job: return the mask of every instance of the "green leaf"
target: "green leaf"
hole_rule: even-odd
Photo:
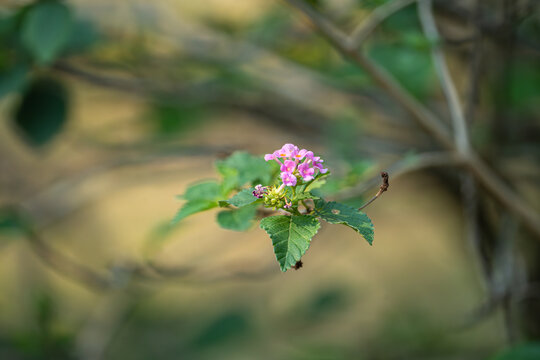
[[[224,160],[218,161],[216,163],[218,170],[224,178],[224,181],[227,181],[231,183],[231,188],[240,187],[247,183],[251,183],[257,181],[263,184],[269,184],[272,179],[272,174],[273,168],[267,164],[262,157],[253,156],[246,152],[234,152],[231,156]]]
[[[306,252],[310,244],[312,238],[317,232],[320,226],[320,222],[315,217],[308,215],[294,216],[296,215],[289,216],[279,215],[265,218],[261,220],[260,227],[267,232],[272,240],[277,261],[280,265],[281,271],[285,271],[296,264]]]
[[[416,49],[400,44],[387,44],[380,42],[373,45],[370,49],[370,54],[374,60],[382,65],[393,75],[398,79],[405,89],[406,89],[418,98],[422,99],[428,97],[432,92],[433,69],[430,56],[429,51]]]
[[[191,200],[184,204],[177,213],[171,222],[171,226],[172,225],[176,224],[188,216],[200,212],[214,208],[218,205],[216,201],[202,200]]]
[[[24,19],[21,31],[22,42],[39,63],[43,64],[52,62],[61,51],[68,41],[72,23],[71,13],[69,8],[62,3],[54,1],[44,1],[38,3],[29,10]]]
[[[256,211],[256,206],[245,206],[239,209],[226,210],[219,212],[217,216],[217,221],[219,225],[223,228],[231,230],[239,231],[243,231],[248,229],[252,224],[252,220],[254,219]]]
[[[308,191],[308,192],[312,190],[320,188],[324,185],[326,184],[326,179],[322,179],[315,181],[310,184],[306,187],[306,191]]]
[[[305,192],[298,194],[294,197],[294,199],[300,201],[300,200],[313,199],[318,199],[320,198],[314,195],[308,191],[305,191]]]
[[[87,50],[96,44],[100,38],[100,34],[98,30],[92,22],[85,19],[79,18],[81,19],[74,19],[73,21],[68,40],[63,49],[62,52],[66,54],[72,54],[81,53]]]
[[[221,186],[221,191],[223,196],[228,196],[231,191],[235,189],[238,185],[237,186],[238,180],[238,170],[228,167],[218,163],[216,163],[217,168],[223,179]]]
[[[221,188],[219,184],[215,181],[206,181],[208,182],[197,183],[189,186],[186,190],[186,192],[180,197],[188,201],[195,200],[207,200],[214,201],[218,199],[221,195]]]
[[[20,63],[10,68],[0,72],[0,98],[11,92],[18,91],[22,89],[26,82],[28,71],[28,66],[22,63]]]
[[[362,235],[371,246],[374,238],[374,228],[371,221],[367,215],[354,208],[347,205],[335,202],[326,202],[323,200],[317,200],[315,203],[315,214],[331,224],[343,224],[350,227]]]
[[[19,217],[15,214],[11,212],[2,209],[0,212],[0,233],[5,233],[12,234],[21,233],[25,229],[25,225]]]
[[[68,105],[68,95],[67,91],[61,83],[55,80],[49,79],[43,79],[33,82],[24,94],[22,99],[15,112],[14,117],[15,124],[23,136],[31,145],[38,146],[43,145],[49,141],[61,131],[67,119]]]
[[[508,349],[504,350],[491,359],[493,360],[533,360],[540,359],[540,342],[532,342],[530,343],[520,344]]]
[[[162,103],[152,104],[148,118],[153,122],[154,129],[158,134],[178,137],[189,133],[188,131],[202,124],[206,118],[206,106],[202,103],[185,101],[182,102],[163,104]]]
[[[194,340],[191,346],[196,349],[202,349],[206,351],[210,348],[217,346],[232,343],[234,340],[239,341],[247,337],[252,333],[253,327],[251,323],[251,316],[246,308],[243,309],[231,310],[221,314],[204,327]]]
[[[229,204],[238,207],[242,207],[251,204],[259,199],[253,195],[253,188],[248,188],[250,189],[244,189],[235,195],[230,199],[225,201]]]

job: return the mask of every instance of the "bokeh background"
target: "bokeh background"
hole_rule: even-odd
[[[521,225],[521,219],[480,188],[469,197],[454,159],[356,64],[344,59],[298,10],[283,1],[247,0],[114,0],[27,1],[3,0],[0,7],[0,359],[539,359],[540,277],[538,236]],[[472,146],[536,216],[540,203],[540,10],[537,1],[434,1],[440,43],[464,108]],[[216,210],[193,215],[172,228],[169,223],[183,202],[176,197],[194,182],[219,177],[212,163],[239,149],[262,155],[291,142],[322,155],[334,178],[323,189],[326,195],[358,206],[377,192],[380,170],[390,171],[390,190],[366,209],[376,227],[373,247],[347,227],[323,226],[303,259],[303,269],[280,273],[269,237],[256,226],[243,233],[221,229],[215,222]],[[431,56],[432,43],[425,38],[414,3],[386,17],[369,35],[363,51],[398,80],[407,92],[434,112],[451,128],[449,111]],[[322,0],[305,2],[348,32],[391,0]]]

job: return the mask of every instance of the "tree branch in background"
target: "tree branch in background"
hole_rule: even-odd
[[[441,40],[438,32],[433,13],[431,0],[420,0],[418,3],[418,13],[424,34],[431,44],[431,56],[444,93],[447,101],[454,131],[454,135],[455,147],[460,154],[467,156],[470,150],[470,146],[467,131],[467,127],[462,108],[455,85],[452,79],[443,53],[441,47]]]
[[[409,93],[384,69],[360,52],[349,49],[348,45],[349,41],[347,36],[307,4],[300,0],[284,0],[305,14],[322,34],[346,57],[350,59],[366,70],[369,75],[397,102],[409,112],[425,130],[429,132],[443,147],[461,156],[456,147],[448,131],[443,125],[442,121]],[[536,235],[536,239],[540,241],[540,218],[534,209],[526,203],[510,188],[499,177],[472,149],[468,156],[463,158],[466,168],[490,194],[513,213],[520,217],[526,227]]]
[[[459,153],[467,156],[470,150],[470,144],[467,132],[467,126],[462,107],[459,100],[456,88],[451,76],[441,48],[441,41],[434,17],[431,0],[419,0],[418,5],[418,13],[424,34],[431,43],[431,54],[433,62],[447,101],[454,131],[455,146]],[[481,271],[488,298],[500,295],[495,289],[496,285],[494,275],[499,269],[494,262],[492,269],[486,255],[481,252],[482,243],[477,223],[478,204],[476,182],[470,173],[463,171],[460,177],[462,202],[464,210],[463,216],[466,229],[465,233],[474,255],[474,259]],[[515,333],[512,318],[512,312],[510,306],[510,301],[512,294],[509,287],[504,287],[501,304],[505,320],[504,324],[510,344],[515,340]],[[505,242],[501,242],[495,245],[497,248],[506,247],[505,243],[509,243],[513,240],[508,238]],[[473,77],[471,95],[475,97]],[[509,274],[513,273],[512,269],[502,269]]]
[[[413,157],[402,159],[390,165],[379,168],[378,172],[385,168],[387,172],[392,174],[393,180],[413,172],[435,167],[454,167],[463,165],[462,159],[449,152],[435,152],[431,153],[425,153],[413,156]],[[375,187],[379,182],[379,174],[362,183],[337,195],[334,199],[339,200],[362,195],[367,191]]]
[[[35,229],[31,219],[21,210],[16,208],[9,208],[8,211],[12,213],[17,222],[22,225],[20,227],[24,234],[27,238],[32,249],[37,256],[51,269],[61,276],[65,276],[70,278],[92,290],[105,291],[111,287],[110,279],[82,264],[78,263],[55,250],[44,241]]]

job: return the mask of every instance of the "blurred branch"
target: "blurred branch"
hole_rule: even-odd
[[[191,280],[189,277],[202,269],[192,266],[166,267],[149,261],[141,264],[131,263],[118,264],[101,273],[83,264],[77,262],[48,244],[38,232],[32,218],[22,209],[13,206],[6,209],[14,216],[21,225],[21,229],[28,240],[36,256],[49,268],[62,277],[66,277],[94,291],[103,292],[115,289],[125,289],[134,280],[148,284],[157,283],[163,281],[176,281],[180,280],[184,283],[204,284],[224,281],[259,280],[273,276],[279,273],[274,266],[252,271],[243,269],[227,273],[220,269],[211,269],[210,273],[219,275],[203,276]]]
[[[417,1],[418,0],[392,0],[394,1],[389,1],[379,6],[371,12],[369,16],[364,20],[351,32],[347,46],[351,50],[355,50],[361,47],[367,38],[375,29],[379,24],[396,12],[409,5]]]
[[[141,95],[145,95],[152,91],[153,86],[146,81],[132,78],[121,78],[117,76],[113,77],[99,74],[95,72],[88,71],[79,67],[73,65],[66,61],[57,61],[52,67],[53,70],[72,76],[91,84],[99,86]]]
[[[419,0],[418,5],[418,13],[424,34],[431,44],[431,56],[448,104],[454,132],[455,149],[460,153],[467,157],[470,150],[470,146],[468,138],[466,123],[456,88],[452,79],[443,53],[440,44],[441,39],[438,32],[433,13],[431,0]]]
[[[438,0],[434,3],[436,8],[440,13],[465,26],[468,20],[475,17],[471,11],[457,2],[444,0]],[[492,40],[495,45],[498,45],[508,36],[505,24],[498,23],[490,19],[477,18],[473,24],[481,33]],[[537,43],[533,43],[530,41],[521,37],[516,37],[516,45],[523,51],[538,56],[540,55],[540,47]]]
[[[110,279],[84,265],[73,260],[57,251],[46,243],[35,229],[31,219],[21,210],[15,207],[8,209],[22,225],[21,228],[27,238],[32,249],[38,258],[42,260],[47,266],[61,276],[66,276],[80,283],[85,285],[91,289],[102,291],[110,288]]]
[[[84,325],[77,335],[75,343],[75,350],[78,359],[85,360],[96,360],[103,359],[109,346],[120,329],[126,322],[137,306],[140,300],[131,294],[128,294],[124,291],[117,291],[106,295],[98,302],[86,320]]]
[[[196,146],[176,146],[176,149],[167,149],[151,152],[146,149],[138,148],[136,152],[130,150],[127,154],[114,157],[107,153],[106,155],[107,161],[93,166],[88,166],[84,171],[80,171],[71,176],[63,175],[60,180],[55,182],[50,186],[30,196],[19,203],[19,207],[27,213],[33,219],[33,223],[40,227],[49,225],[78,208],[90,199],[94,200],[100,194],[105,192],[102,188],[94,187],[90,190],[74,195],[74,189],[83,187],[87,182],[107,173],[121,168],[151,165],[153,166],[166,162],[172,162],[179,158],[207,156],[230,152],[232,149],[228,147]],[[139,176],[132,180],[140,180]]]
[[[306,15],[320,32],[346,57],[350,59],[366,70],[371,77],[397,102],[403,106],[432,136],[440,142],[443,147],[453,152],[458,156],[462,156],[456,147],[442,121],[409,93],[385,70],[361,53],[348,48],[348,37],[306,3],[300,0],[286,0],[289,4],[298,9]],[[535,210],[526,203],[510,188],[497,175],[476,153],[471,150],[468,156],[463,159],[466,167],[476,178],[488,192],[513,213],[519,216],[527,228],[535,233],[537,240],[540,240],[540,219]]]
[[[413,156],[412,158],[408,158],[402,159],[388,166],[385,166],[377,169],[377,173],[378,173],[384,170],[390,174],[394,180],[402,176],[408,175],[412,172],[423,170],[434,167],[452,167],[464,165],[462,159],[449,152],[435,152],[433,153],[425,153]],[[354,197],[364,194],[367,191],[373,188],[379,183],[380,175],[377,175],[362,183],[335,196],[335,200],[337,200]]]

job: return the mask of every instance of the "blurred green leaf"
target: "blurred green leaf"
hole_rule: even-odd
[[[12,14],[6,14],[0,13],[0,39],[14,31],[16,26],[16,17],[11,15]]]
[[[156,104],[152,105],[150,117],[154,122],[157,132],[164,135],[171,134],[176,135],[201,124],[204,117],[204,105],[194,104],[185,104],[178,103],[174,104]]]
[[[323,200],[315,200],[315,214],[331,224],[342,224],[352,228],[363,236],[366,241],[371,245],[374,238],[374,228],[372,223],[368,216],[360,211],[347,205],[334,202],[326,202]]]
[[[432,65],[429,53],[425,50],[418,50],[405,45],[396,45],[381,43],[375,43],[369,51],[374,60],[383,66],[399,80],[403,87],[409,91],[418,98],[423,99],[427,97],[431,91],[431,82],[433,73],[432,69]]]
[[[540,69],[537,62],[529,61],[529,62],[521,61],[513,66],[510,73],[510,80],[509,97],[503,97],[503,99],[508,99],[509,105],[519,111],[533,111],[540,108]]]
[[[227,183],[229,188],[237,188],[241,187],[247,183],[253,183],[258,182],[262,184],[269,184],[272,179],[273,168],[267,164],[261,156],[254,156],[246,152],[236,152],[224,160],[216,161],[216,166],[221,175],[224,177],[224,183]]]
[[[64,47],[63,52],[71,54],[75,53],[79,53],[89,49],[91,47],[96,44],[100,37],[100,35],[94,24],[87,20],[83,19],[77,19],[73,21],[67,42]]]
[[[22,232],[26,225],[22,223],[20,218],[15,214],[11,211],[4,210],[0,210],[0,233],[14,234]]]
[[[294,215],[290,216],[279,215],[263,218],[260,223],[260,227],[267,232],[272,241],[276,258],[283,273],[296,264],[306,252],[309,247],[312,238],[317,232],[320,226],[320,222],[315,217],[307,215],[298,216]]]
[[[177,213],[171,222],[171,226],[172,225],[176,224],[188,216],[192,215],[196,213],[211,209],[218,206],[218,204],[216,201],[202,200],[191,200],[184,204]]]
[[[217,221],[220,226],[225,229],[233,230],[238,231],[243,231],[248,229],[251,225],[256,213],[256,206],[244,206],[238,209],[229,210],[225,210],[218,213],[217,217]]]
[[[321,288],[321,284],[315,291],[315,292],[306,297],[304,297],[302,302],[296,306],[288,316],[304,323],[314,323],[321,322],[322,317],[334,315],[339,312],[346,310],[346,308],[350,303],[348,297],[349,294],[345,288],[338,287],[333,284],[329,287]]]
[[[29,70],[28,66],[23,63],[19,63],[14,66],[4,70],[1,70],[0,77],[0,98],[12,92],[16,92],[22,90],[25,84],[26,84],[27,76]]]
[[[216,201],[221,195],[221,190],[220,185],[215,181],[208,181],[194,184],[189,186],[186,190],[186,192],[180,197],[188,201],[195,200],[203,200]]]
[[[252,327],[249,322],[245,310],[239,311],[232,311],[221,315],[214,320],[203,329],[193,342],[193,345],[198,348],[205,348],[225,343],[243,336],[247,335]]]
[[[65,4],[57,1],[40,1],[28,11],[24,18],[21,31],[21,39],[23,43],[38,62],[43,64],[52,62],[63,48],[67,44],[72,24],[71,11]]]
[[[385,19],[381,26],[383,30],[396,31],[394,32],[402,33],[405,29],[413,31],[421,32],[421,25],[419,21],[417,10],[415,4],[410,5],[394,13],[389,17]],[[396,0],[387,0],[385,1],[379,1],[378,5],[382,5],[382,3],[390,2]]]
[[[31,84],[24,94],[22,99],[15,112],[14,117],[14,121],[16,126],[25,139],[33,146],[40,146],[45,144],[51,140],[57,135],[64,126],[67,119],[68,105],[68,94],[66,89],[60,82],[50,79],[38,79]]]
[[[540,359],[540,342],[530,342],[532,343],[521,344],[508,349],[504,350],[492,358],[492,360],[536,360]]]

